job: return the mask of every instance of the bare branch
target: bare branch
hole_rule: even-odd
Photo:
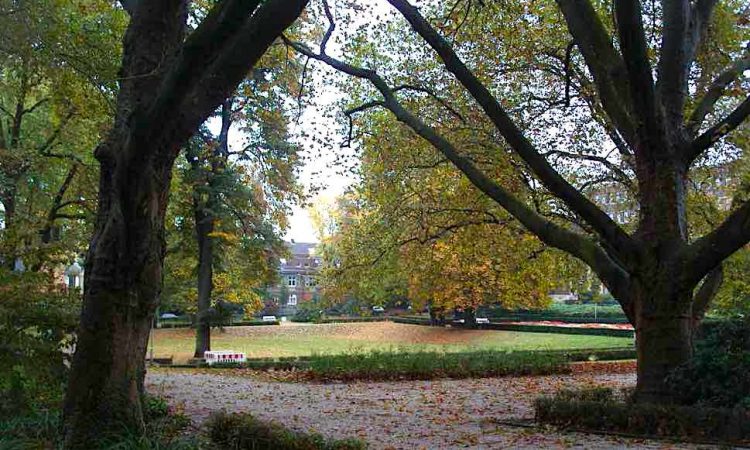
[[[632,115],[626,68],[622,57],[612,44],[612,38],[605,27],[589,0],[556,0],[565,18],[568,28],[584,58],[586,64],[594,79],[603,107],[628,144],[632,147],[635,141],[635,125]]]
[[[721,263],[707,275],[700,287],[693,297],[693,304],[692,308],[694,321],[697,322],[701,320],[705,314],[710,304],[718,292],[723,282],[724,277],[723,266]]]
[[[725,118],[707,130],[693,141],[689,147],[685,155],[685,160],[688,164],[691,163],[716,142],[728,134],[743,123],[750,114],[750,94],[735,110],[734,110]]]
[[[662,122],[658,119],[654,87],[654,83],[648,58],[648,50],[642,20],[639,0],[615,0],[615,13],[619,40],[625,66],[628,74],[630,91],[630,98],[636,115],[644,119],[636,126],[646,130],[652,139],[659,139],[662,133],[659,126]]]
[[[630,192],[635,192],[635,187],[631,178],[621,167],[604,157],[589,154],[575,153],[557,150],[554,150],[544,154],[548,156],[558,155],[567,158],[595,162],[603,165],[613,173],[621,184],[627,187]]]
[[[27,114],[31,113],[35,110],[49,101],[49,98],[44,98],[38,101],[30,107],[29,108],[25,108],[22,112],[23,114]]]
[[[750,69],[750,44],[746,51],[745,56],[735,61],[730,65],[710,84],[705,93],[698,103],[687,122],[686,126],[691,135],[695,135],[708,114],[712,113],[716,103],[723,95],[727,87],[741,75],[746,70]]]
[[[427,94],[445,108],[453,115],[461,121],[461,122],[466,123],[466,119],[454,108],[444,99],[437,95],[433,90],[424,87],[407,84],[402,84],[391,89],[395,92],[403,90],[411,90]]]
[[[686,261],[684,286],[694,286],[725,259],[744,246],[750,241],[750,201],[743,204],[733,212],[716,228],[710,233],[697,240],[682,251],[682,260]]]
[[[50,150],[57,140],[63,130],[70,120],[75,114],[74,110],[70,110],[62,120],[59,124],[42,144],[37,149],[39,153],[45,156],[64,157],[61,155],[54,155],[50,153]],[[66,158],[73,159],[73,158],[77,159],[79,158],[72,156],[65,156]]]

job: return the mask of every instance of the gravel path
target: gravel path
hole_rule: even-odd
[[[441,449],[464,448],[491,449],[583,448],[588,449],[621,448],[636,449],[699,448],[692,446],[573,433],[498,425],[495,421],[533,419],[532,401],[540,394],[553,392],[563,387],[578,387],[598,385],[627,386],[635,384],[634,374],[584,374],[537,377],[517,377],[452,380],[325,384],[273,382],[224,374],[209,374],[177,369],[157,369],[147,375],[147,386],[151,393],[166,396],[172,404],[180,404],[198,426],[214,411],[247,412],[267,420],[274,420],[296,430],[313,430],[332,437],[358,437],[367,441],[373,449]]]

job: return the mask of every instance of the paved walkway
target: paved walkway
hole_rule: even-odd
[[[579,387],[601,385],[626,387],[635,383],[634,374],[618,374],[598,375],[586,374],[534,377],[517,377],[452,380],[325,384],[276,382],[225,374],[173,369],[156,369],[147,375],[147,385],[150,392],[165,396],[174,404],[182,404],[185,411],[198,426],[214,411],[249,412],[262,419],[277,421],[293,429],[316,431],[331,437],[358,437],[367,441],[373,449],[452,449],[456,448],[501,449],[575,448],[596,449],[614,448],[633,449],[700,448],[692,446],[546,430],[498,425],[496,421],[533,419],[532,401],[541,394],[553,392],[563,387]]]

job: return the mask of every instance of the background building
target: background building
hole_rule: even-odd
[[[299,243],[292,241],[287,244],[291,256],[287,259],[281,259],[279,267],[279,284],[267,288],[268,295],[278,307],[278,316],[290,316],[295,314],[299,304],[313,300],[318,294],[317,277],[321,264],[320,258],[316,253],[317,243]]]

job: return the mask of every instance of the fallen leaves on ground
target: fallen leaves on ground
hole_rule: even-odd
[[[183,404],[185,412],[199,425],[214,411],[250,412],[262,419],[274,420],[300,431],[314,429],[330,437],[362,437],[376,449],[517,448],[521,449],[578,447],[590,449],[619,448],[644,449],[665,448],[662,443],[639,441],[576,433],[565,433],[550,429],[510,427],[492,421],[533,420],[533,400],[541,395],[551,394],[563,388],[581,388],[607,385],[616,388],[633,386],[635,379],[634,373],[595,373],[582,370],[572,375],[391,382],[310,383],[297,380],[293,384],[287,380],[298,375],[232,369],[217,371],[213,369],[179,370],[175,369],[160,369],[147,374],[148,389],[153,393],[167,396],[172,404]],[[608,363],[608,370],[622,366],[618,363]],[[692,446],[676,446],[672,448],[696,448]]]

